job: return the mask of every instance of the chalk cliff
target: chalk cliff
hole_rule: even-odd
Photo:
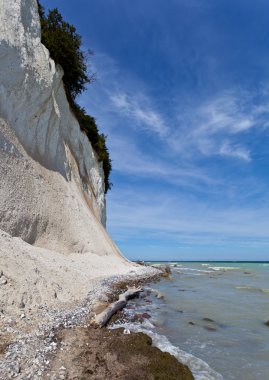
[[[63,72],[49,57],[49,51],[40,43],[40,25],[36,1],[7,1],[1,0],[0,25],[0,60],[1,64],[0,77],[0,115],[3,120],[0,134],[1,168],[0,227],[14,236],[19,236],[28,243],[54,248],[65,251],[84,251],[95,250],[90,238],[94,233],[88,222],[96,219],[105,225],[106,213],[102,164],[98,160],[85,134],[81,132],[77,121],[71,111],[65,95],[62,79]]]
[[[36,269],[41,273],[37,278],[46,277],[46,287],[52,294],[56,287],[52,283],[57,276],[67,285],[70,279],[77,283],[73,290],[69,288],[63,300],[68,299],[69,295],[79,294],[79,283],[85,295],[87,279],[129,271],[131,265],[122,255],[105,230],[106,217],[104,187],[104,176],[102,167],[85,134],[81,132],[79,125],[70,108],[65,93],[62,80],[63,72],[50,58],[48,50],[40,43],[40,25],[36,0],[0,0],[0,189],[0,266],[8,280],[4,298],[2,286],[0,290],[2,302],[8,303],[16,282],[21,281],[18,297],[22,296],[22,283],[30,282]],[[33,283],[38,294],[44,293],[43,285],[39,288]],[[57,268],[65,268],[65,276],[57,272]],[[49,280],[48,276],[54,276],[54,280]]]

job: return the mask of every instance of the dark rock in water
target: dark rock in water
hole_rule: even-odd
[[[170,266],[168,265],[152,265],[152,267],[157,269],[161,271],[162,272],[162,276],[166,278],[170,278],[168,277],[170,276],[172,272]]]
[[[169,265],[166,265],[165,268],[164,268],[167,273],[171,273],[171,269]]]
[[[269,320],[263,324],[265,324],[265,325],[269,327]]]
[[[195,323],[191,321],[189,321],[188,324],[191,325],[195,325]]]
[[[148,319],[152,317],[146,312],[142,314],[142,318]]]
[[[203,326],[205,330],[206,329],[208,331],[213,332],[217,331],[217,329],[213,327],[209,326]]]
[[[146,312],[142,313],[138,313],[133,316],[131,320],[133,322],[137,321],[142,322],[143,322],[143,319],[147,319],[151,318],[150,314],[149,314]]]
[[[214,323],[215,321],[209,318],[203,318],[203,321],[210,322]]]

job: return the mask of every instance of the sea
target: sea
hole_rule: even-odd
[[[157,262],[149,264],[160,265],[169,264],[172,272],[171,277],[145,286],[144,297],[131,301],[125,312],[125,317],[114,324],[111,328],[124,327],[126,333],[141,331],[151,336],[155,346],[174,355],[182,362],[188,365],[196,380],[269,380],[269,326],[265,325],[269,318],[269,263],[223,262]],[[144,314],[145,318],[139,318]]]

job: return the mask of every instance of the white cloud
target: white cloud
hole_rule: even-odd
[[[248,150],[237,145],[232,146],[229,142],[226,141],[220,146],[219,153],[222,156],[232,157],[237,158],[243,160],[247,162],[251,161],[251,159],[250,154]]]
[[[183,111],[180,116],[181,122],[177,123],[171,117],[170,122],[164,122],[165,118],[160,113],[153,110],[149,105],[151,103],[149,99],[145,97],[143,98],[138,95],[135,97],[128,96],[125,92],[119,92],[109,97],[113,104],[121,113],[124,117],[130,118],[133,122],[133,128],[138,128],[142,130],[148,130],[159,135],[166,144],[174,149],[177,154],[192,155],[201,154],[205,156],[217,155],[240,159],[248,163],[251,159],[251,153],[247,148],[239,144],[237,141],[241,133],[245,132],[256,126],[260,123],[264,126],[267,123],[265,119],[261,120],[266,110],[266,106],[260,105],[250,109],[244,104],[238,104],[238,100],[235,95],[222,95],[212,101],[209,101],[196,107]],[[242,99],[240,103],[244,103]]]
[[[244,139],[246,133],[251,133],[254,128],[261,130],[268,127],[269,112],[268,97],[261,100],[259,104],[255,104],[254,98],[257,94],[252,95],[246,92],[233,90],[219,95],[212,99],[204,102],[193,107],[181,107],[179,114],[179,124],[177,130],[176,135],[170,137],[169,142],[173,149],[180,154],[199,154],[203,156],[219,156],[237,159],[247,162],[251,162],[251,152]]]
[[[228,206],[224,204],[217,206],[202,204],[197,199],[196,201],[190,196],[173,197],[171,194],[167,198],[165,193],[159,192],[154,194],[146,191],[142,193],[134,193],[132,189],[122,190],[120,196],[116,194],[112,194],[109,202],[109,216],[108,221],[109,227],[117,236],[117,232],[125,233],[127,237],[135,234],[152,238],[165,238],[169,242],[169,236],[174,239],[181,241],[183,234],[185,241],[192,243],[196,240],[201,242],[205,239],[209,239],[215,240],[217,235],[221,241],[227,240],[238,239],[240,243],[252,240],[259,241],[266,240],[268,246],[269,241],[268,234],[269,212],[260,206],[254,207],[248,207]]]
[[[260,207],[246,207],[242,208],[234,207],[226,207],[223,204],[219,209],[204,205],[187,197],[174,198],[170,196],[168,200],[163,194],[151,194],[147,193],[137,195],[127,192],[124,198],[110,200],[110,212],[111,216],[109,220],[110,227],[117,229],[124,230],[128,233],[136,232],[145,235],[152,234],[157,236],[162,233],[170,235],[180,239],[181,235],[190,236],[190,241],[194,241],[194,235],[196,235],[198,240],[202,240],[204,235],[214,238],[214,235],[222,236],[222,239],[233,239],[240,237],[250,239],[266,239],[268,243],[268,228],[269,216],[268,211]]]
[[[110,143],[109,147],[113,162],[114,171],[130,175],[134,178],[147,179],[157,179],[162,182],[175,184],[180,186],[181,188],[186,187],[192,188],[196,187],[201,190],[201,184],[212,187],[214,185],[221,185],[216,179],[211,177],[206,171],[187,163],[182,162],[179,166],[175,161],[171,160],[166,161],[156,156],[154,158],[140,149],[133,140],[127,137],[119,136],[114,133],[113,139]],[[117,144],[119,140],[121,144]]]
[[[161,115],[157,112],[152,109],[152,108],[146,104],[150,103],[149,99],[144,96],[143,97],[138,95],[136,97],[132,96],[132,97],[123,92],[119,92],[110,96],[110,98],[114,106],[125,116],[131,119],[136,123],[138,123],[140,128],[143,129],[148,130],[157,134],[161,137],[164,137],[168,133],[168,129]]]
[[[266,110],[264,106],[260,105],[252,108],[247,107],[248,96],[243,97],[239,100],[234,93],[226,93],[219,96],[215,99],[200,105],[184,114],[179,125],[175,128],[169,128],[169,124],[164,122],[164,117],[149,106],[150,100],[144,96],[129,96],[124,92],[118,92],[109,97],[115,107],[126,117],[133,121],[133,127],[150,131],[155,133],[178,153],[187,154],[197,154],[197,152],[205,156],[209,156],[218,155],[224,157],[234,158],[247,162],[251,161],[251,154],[249,150],[237,142],[236,140],[240,134],[249,130],[257,125]]]
[[[159,137],[160,141],[160,150],[173,152],[175,157],[191,162],[198,158],[216,156],[239,160],[246,164],[252,160],[252,152],[244,138],[246,134],[251,133],[254,128],[264,129],[269,127],[269,94],[266,86],[253,93],[236,88],[224,91],[211,98],[202,99],[199,103],[196,99],[191,99],[187,105],[185,100],[179,101],[179,105],[174,114],[170,108],[168,114],[164,108],[156,108],[155,99],[150,96],[147,88],[140,78],[134,78],[126,75],[123,70],[119,70],[117,63],[107,56],[99,54],[100,58],[98,71],[103,79],[98,88],[101,92],[99,101],[102,117],[107,112],[108,125],[111,124],[111,115],[117,120],[128,123],[128,128],[138,133],[149,132]],[[95,94],[90,100],[92,104],[97,97],[98,89],[94,88]]]
[[[200,132],[205,131],[211,134],[214,134],[220,132],[224,132],[228,134],[233,134],[248,130],[255,125],[256,121],[252,114],[254,110],[247,108],[248,96],[245,99],[242,94],[230,93],[225,93],[220,95],[216,98],[199,107],[197,112],[202,123],[199,127]],[[240,95],[242,98],[238,99]]]

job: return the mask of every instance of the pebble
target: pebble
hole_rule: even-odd
[[[89,316],[95,315],[92,311],[93,307],[97,298],[106,291],[110,291],[110,285],[120,280],[120,276],[111,281],[103,281],[90,291],[83,307],[64,309],[49,309],[46,304],[40,304],[36,306],[38,309],[35,313],[38,319],[28,318],[28,308],[23,324],[14,319],[11,319],[7,313],[4,317],[0,312],[1,322],[5,324],[3,330],[10,332],[16,337],[16,342],[10,346],[4,357],[0,362],[0,379],[18,378],[26,380],[38,380],[44,375],[44,371],[49,365],[48,355],[56,350],[64,347],[59,343],[53,341],[55,333],[58,327],[69,328],[79,326],[86,326]],[[61,367],[57,374],[49,374],[48,379],[53,380],[68,379],[68,370]],[[19,368],[20,372],[16,373],[19,369],[10,367],[14,363],[20,363]],[[29,326],[29,330],[20,330],[21,326]],[[5,278],[3,275],[0,279],[0,283]],[[125,334],[131,333],[127,328]],[[146,277],[141,273],[141,278]],[[30,366],[24,365],[31,362]],[[70,347],[70,343],[65,345]]]
[[[17,363],[13,363],[11,366],[11,371],[12,369],[13,373],[18,374],[20,373],[20,365]]]
[[[8,279],[4,278],[0,281],[0,285],[6,285],[7,284],[7,280]]]
[[[19,308],[23,309],[24,307],[25,309],[25,304],[22,300],[19,305]]]

